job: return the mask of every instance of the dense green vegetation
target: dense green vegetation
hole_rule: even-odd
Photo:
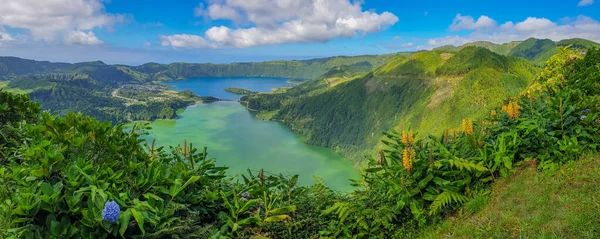
[[[508,55],[508,54],[513,48],[521,43],[521,42],[517,41],[509,42],[510,43],[496,44],[491,42],[483,41],[479,41],[475,42],[467,43],[458,47],[457,46],[449,45],[439,47],[434,49],[435,50],[440,50],[453,52],[457,52],[468,46],[473,46],[485,48],[495,53],[503,55]]]
[[[384,55],[370,55],[350,57],[335,57],[309,60],[295,61],[275,61],[251,63],[213,64],[208,63],[204,64],[178,63],[174,63],[166,65],[151,63],[131,68],[142,73],[149,74],[151,79],[158,80],[171,80],[206,77],[232,77],[237,76],[260,77],[279,77],[305,79],[312,79],[335,67],[343,65],[354,65],[356,64],[373,68],[381,65],[394,56],[393,54],[388,54]]]
[[[246,89],[238,88],[225,88],[224,90],[231,93],[239,95],[242,95],[255,94],[258,92],[251,91]]]
[[[141,145],[144,129],[136,125],[126,132],[121,125],[113,126],[82,115],[71,114],[61,117],[42,112],[38,104],[31,102],[28,96],[0,92],[0,197],[0,227],[3,237],[30,238],[292,238],[414,238],[436,233],[447,235],[450,227],[456,235],[472,235],[508,237],[534,237],[577,234],[583,237],[597,233],[597,212],[580,210],[597,210],[597,193],[594,174],[596,161],[582,161],[576,172],[591,174],[587,178],[570,170],[589,152],[597,153],[600,140],[600,74],[600,50],[591,50],[584,58],[567,49],[560,49],[559,54],[552,57],[521,96],[512,97],[493,109],[483,121],[463,120],[460,130],[418,137],[406,126],[401,133],[389,132],[383,142],[387,146],[374,157],[370,157],[361,179],[353,182],[355,190],[348,194],[340,194],[328,189],[318,178],[312,187],[296,186],[297,176],[286,177],[250,171],[240,179],[226,177],[226,168],[217,167],[216,160],[208,158],[206,149],[199,151],[186,142],[167,150],[149,145]],[[525,209],[532,203],[545,203],[547,208],[565,212],[558,220],[571,220],[567,226],[538,228],[546,225],[532,219],[520,230],[493,224],[497,220],[518,220],[517,216],[504,219],[499,214],[491,218],[490,230],[482,231],[475,225],[448,226],[444,219],[466,209],[475,215],[487,214],[495,204],[486,203],[490,190],[501,186],[516,173],[521,179],[511,185],[519,190],[516,205]],[[363,81],[373,92],[395,87],[386,78],[372,74],[331,88],[322,94]],[[570,185],[564,192],[553,190],[566,184],[536,172],[576,180],[582,185]],[[591,202],[587,206],[562,209],[552,205],[562,205],[578,198],[578,203]],[[404,87],[423,78],[391,78]],[[527,196],[532,189],[557,195]],[[591,196],[569,194],[567,199],[561,193],[580,192]],[[436,58],[416,55],[412,60]],[[520,172],[522,166],[536,168]],[[540,221],[548,214],[539,212]],[[487,50],[479,54],[493,54]]]
[[[397,56],[370,74],[333,87],[327,87],[321,83],[321,78],[304,83],[281,94],[259,94],[248,97],[248,108],[263,111],[280,110],[272,119],[281,121],[306,137],[309,143],[332,148],[350,158],[361,161],[363,153],[369,153],[380,140],[383,133],[399,125],[404,126],[411,124],[420,132],[437,134],[450,127],[457,127],[463,118],[478,118],[485,114],[487,108],[498,104],[509,96],[515,96],[527,86],[535,71],[534,67],[525,60],[499,55],[480,47],[467,47],[456,53],[450,53],[442,51],[418,52],[409,57]],[[434,117],[444,111],[444,117]]]
[[[599,48],[600,44],[592,41],[578,38],[567,39],[556,42],[554,42],[548,39],[539,39],[531,38],[521,42],[516,41],[502,44],[497,44],[484,41],[473,42],[458,46],[447,45],[436,48],[433,50],[440,50],[453,52],[457,52],[467,47],[472,46],[480,47],[489,49],[491,51],[501,55],[506,55],[525,58],[533,62],[537,65],[541,65],[547,61],[551,56],[558,52],[557,47],[565,47],[569,46],[573,49],[582,50],[595,48]]]
[[[542,64],[552,56],[558,52],[556,43],[551,40],[547,39],[540,39],[530,38],[518,45],[509,52],[509,55],[517,57],[521,57],[529,60],[533,62],[538,65]]]

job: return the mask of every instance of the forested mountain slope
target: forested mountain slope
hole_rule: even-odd
[[[466,44],[459,46],[447,45],[435,48],[434,50],[441,50],[455,52],[459,51],[466,47],[471,46],[473,46],[485,48],[489,50],[498,54],[505,55],[506,55],[515,47],[521,43],[520,41],[516,41],[500,44],[498,44],[486,41],[478,41],[476,42],[466,43]]]
[[[370,55],[350,57],[336,57],[298,61],[294,60],[290,61],[274,61],[250,63],[210,64],[174,63],[166,65],[153,63],[146,64],[131,68],[139,72],[149,74],[151,79],[158,80],[170,80],[207,77],[237,77],[241,76],[250,77],[277,77],[307,79],[312,79],[321,75],[333,68],[338,66],[359,64],[373,68],[378,67],[394,56],[394,54],[386,54],[384,55]]]
[[[550,57],[558,52],[557,47],[562,47],[571,46],[571,49],[582,50],[600,47],[600,44],[592,41],[578,38],[567,39],[556,42],[548,39],[540,39],[530,38],[522,42],[516,41],[500,44],[484,41],[472,42],[459,46],[447,45],[436,48],[433,50],[441,50],[455,52],[469,46],[475,46],[489,49],[491,51],[502,55],[506,55],[525,58],[533,62],[537,65],[540,66],[546,62]]]
[[[288,78],[311,79],[323,74],[332,68],[344,65],[360,65],[373,69],[383,64],[397,54],[385,54],[381,55],[343,56],[305,60],[275,61],[223,64],[199,63],[177,63],[167,64],[149,63],[138,66],[108,65],[102,62],[66,63],[55,63],[23,59],[15,57],[0,57],[0,78],[8,76],[25,75],[44,73],[84,73],[91,74],[95,73],[105,76],[109,76],[114,80],[125,81],[131,78],[138,80],[172,80],[207,77],[279,77]]]
[[[534,66],[526,60],[499,55],[483,48],[475,47],[467,47],[456,53],[440,51],[420,52],[408,57],[397,56],[378,69],[364,76],[330,88],[302,92],[305,94],[286,99],[285,94],[266,94],[250,95],[248,102],[248,107],[255,110],[278,111],[272,118],[282,122],[306,137],[309,143],[333,148],[346,156],[356,159],[362,158],[362,154],[371,150],[381,138],[382,133],[394,128],[406,128],[410,125],[420,132],[437,134],[446,128],[459,126],[461,119],[481,117],[488,108],[496,105],[509,96],[516,96],[527,84],[535,72]],[[313,80],[304,84],[314,84]]]

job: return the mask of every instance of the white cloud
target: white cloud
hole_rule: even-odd
[[[6,32],[4,28],[1,25],[0,28],[0,42],[5,41],[10,41],[14,40],[12,36]]]
[[[600,22],[587,16],[581,16],[574,18],[563,18],[561,23],[553,22],[549,19],[543,18],[529,17],[521,22],[515,22],[509,21],[502,24],[484,28],[478,28],[472,27],[470,34],[463,36],[449,36],[429,39],[426,45],[416,47],[419,49],[429,49],[444,45],[453,45],[458,46],[469,42],[480,41],[488,41],[496,43],[504,43],[512,41],[521,41],[532,37],[542,39],[550,39],[556,41],[571,38],[582,38],[600,42]],[[466,15],[466,19],[474,19],[471,17]],[[456,21],[453,21],[452,25],[455,25]]]
[[[146,46],[150,46],[153,45],[149,42],[144,42],[143,45]]]
[[[594,0],[581,0],[578,4],[577,6],[588,6],[593,4],[594,2]]]
[[[396,41],[397,41],[401,39],[403,38],[400,36],[396,36],[391,40]]]
[[[376,33],[396,23],[398,19],[395,15],[389,12],[384,12],[380,14],[370,11],[363,11],[360,2],[351,3],[350,0],[256,0],[252,1],[242,0],[224,0],[211,3],[206,9],[201,3],[194,11],[196,16],[203,16],[213,19],[229,20],[236,24],[249,24],[254,26],[246,28],[232,28],[224,26],[214,26],[207,30],[203,36],[185,35],[186,41],[177,41],[177,45],[167,36],[160,36],[162,45],[166,46],[191,48],[206,47],[228,48],[226,47],[242,48],[265,45],[272,45],[288,43],[325,42],[341,37],[350,38],[371,33]],[[179,40],[183,35],[173,35]]]
[[[101,44],[104,42],[100,40],[99,40],[92,31],[85,32],[83,31],[72,31],[67,34],[65,38],[66,43],[72,44],[89,45],[96,45]]]
[[[101,0],[54,0],[50,1],[28,0],[2,0],[0,7],[0,26],[7,26],[13,28],[27,29],[35,39],[40,39],[51,42],[59,40],[64,40],[68,43],[67,38],[72,38],[73,32],[89,31],[95,28],[104,27],[110,27],[118,22],[124,21],[125,17],[122,15],[116,15],[106,14]]]
[[[467,30],[475,30],[494,27],[497,25],[496,21],[492,19],[487,16],[481,16],[475,21],[473,17],[469,16],[462,16],[461,14],[457,14],[453,21],[453,22],[450,27],[450,30],[454,31]]]
[[[523,32],[531,32],[540,31],[546,29],[550,29],[556,27],[557,24],[545,18],[542,18],[528,17],[525,21],[517,23],[514,27],[515,30]]]
[[[169,46],[177,48],[211,48],[210,43],[200,36],[184,34],[180,34],[176,35],[168,35],[170,36],[160,35],[159,38],[163,46]]]

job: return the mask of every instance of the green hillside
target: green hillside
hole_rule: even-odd
[[[455,52],[459,51],[466,47],[471,46],[473,46],[485,48],[495,53],[502,55],[506,55],[516,46],[522,42],[515,41],[507,43],[499,44],[494,43],[485,41],[478,41],[476,42],[467,43],[465,44],[457,47],[457,46],[448,45],[435,48],[434,50],[439,50]]]
[[[425,229],[421,237],[426,238],[562,238],[596,238],[600,233],[600,198],[598,198],[598,185],[600,185],[600,156],[591,155],[580,161],[572,162],[564,166],[561,173],[553,174],[541,172],[532,165],[527,165],[519,169],[515,175],[498,180],[492,187],[489,195],[481,196],[466,204],[456,215],[437,225]]]
[[[541,65],[547,61],[551,56],[557,53],[557,44],[551,40],[547,39],[539,39],[531,38],[524,41],[511,50],[509,53],[510,56],[521,57],[529,60],[533,62],[537,65]]]
[[[177,63],[167,64],[149,63],[138,66],[108,65],[102,62],[64,63],[55,63],[22,59],[15,57],[0,57],[0,77],[37,74],[44,73],[84,73],[89,74],[96,79],[100,76],[120,81],[126,81],[131,79],[140,80],[172,80],[207,77],[276,77],[306,79],[312,79],[323,74],[334,67],[345,65],[352,65],[376,68],[392,58],[395,54],[385,54],[381,55],[343,56],[305,60],[297,60],[220,64],[205,63],[201,64],[191,63]]]
[[[393,54],[385,55],[370,55],[350,57],[336,57],[298,61],[276,61],[249,63],[211,64],[174,63],[166,65],[151,63],[131,68],[142,73],[149,74],[151,79],[158,80],[170,80],[207,77],[235,77],[239,76],[258,77],[278,77],[308,79],[312,79],[323,74],[332,68],[343,65],[357,65],[369,66],[373,68],[381,65],[393,56]]]
[[[548,39],[539,39],[531,38],[522,42],[516,41],[502,44],[498,44],[485,41],[472,42],[459,46],[448,45],[435,48],[434,50],[437,50],[453,52],[457,52],[469,46],[474,46],[484,48],[501,55],[506,55],[525,58],[533,62],[540,67],[544,63],[553,55],[558,52],[557,47],[562,47],[571,46],[572,49],[584,50],[585,49],[599,48],[600,44],[592,41],[578,38],[569,39],[565,39],[558,42],[554,42]]]
[[[575,39],[567,39],[557,42],[557,45],[562,47],[571,46],[572,49],[585,49],[600,48],[600,44],[589,40],[577,38],[573,38]]]
[[[393,58],[378,69],[367,75],[327,89],[322,88],[300,91],[293,88],[282,94],[261,94],[249,96],[248,107],[255,110],[264,111],[278,110],[272,119],[279,120],[306,137],[308,143],[332,148],[348,157],[358,160],[362,159],[362,154],[371,150],[382,137],[382,133],[394,128],[405,128],[409,125],[423,133],[439,134],[444,129],[458,126],[463,118],[480,118],[488,108],[496,105],[508,97],[517,95],[528,84],[536,69],[526,60],[498,55],[484,48],[467,47],[455,54],[442,51],[418,52],[407,58],[400,56]],[[304,83],[314,85],[316,81]],[[308,88],[302,84],[299,88]]]

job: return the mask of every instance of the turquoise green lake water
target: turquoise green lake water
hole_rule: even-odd
[[[186,140],[193,143],[196,148],[208,147],[209,157],[217,159],[217,164],[228,166],[232,175],[244,174],[247,169],[258,170],[262,168],[271,173],[282,173],[287,175],[300,174],[300,184],[307,185],[314,183],[313,176],[321,177],[331,187],[338,190],[346,190],[350,189],[348,178],[359,178],[358,172],[349,161],[339,156],[329,149],[305,144],[302,138],[292,132],[286,127],[277,122],[258,120],[239,103],[234,101],[223,101],[210,104],[200,104],[188,107],[181,113],[179,120],[158,120],[149,125],[153,128],[150,133],[151,138],[156,138],[156,144],[165,146],[182,143]],[[216,91],[214,87],[241,87],[257,91],[269,91],[265,87],[274,87],[287,85],[286,79],[268,79],[266,83],[263,78],[210,78],[206,79],[193,79],[171,83],[178,90],[189,89],[200,95],[206,95],[206,89],[213,91],[212,96],[231,99],[237,97]]]

